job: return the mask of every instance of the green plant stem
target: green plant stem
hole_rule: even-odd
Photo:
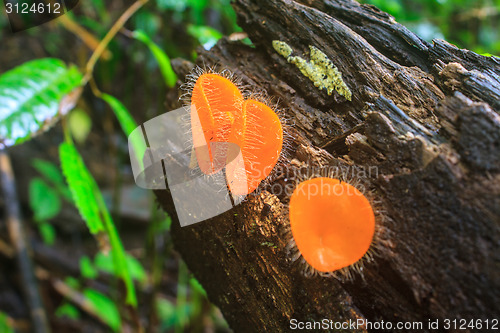
[[[32,261],[29,255],[29,250],[22,224],[20,208],[17,196],[13,171],[9,156],[5,150],[0,149],[0,178],[5,202],[6,220],[12,244],[13,244],[17,254],[19,268],[21,275],[23,287],[25,291],[28,305],[29,305],[32,319],[33,332],[40,333],[45,333],[50,332],[47,319],[40,296],[36,279],[34,274]]]
[[[138,0],[124,12],[111,28],[105,36],[101,41],[91,56],[86,66],[86,72],[83,80],[83,84],[87,83],[92,76],[92,73],[96,63],[106,49],[109,43],[120,30],[132,15],[138,10],[146,3],[150,0]]]

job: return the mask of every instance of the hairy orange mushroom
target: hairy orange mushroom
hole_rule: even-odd
[[[226,165],[226,155],[227,145],[219,143],[226,143],[228,141],[233,123],[236,117],[241,114],[241,105],[243,101],[243,96],[237,86],[233,84],[230,80],[220,75],[211,73],[207,73],[199,76],[194,86],[191,96],[191,126],[196,156],[200,170],[207,175],[213,174],[221,170]]]
[[[243,102],[242,113],[243,117],[238,117],[234,124],[229,141],[235,143],[240,147],[242,156],[243,163],[236,163],[228,162],[226,170],[226,176],[228,185],[232,193],[236,195],[245,195],[254,191],[259,185],[271,172],[279,159],[283,143],[283,131],[280,120],[276,113],[266,105],[254,100],[250,99]]]
[[[372,242],[375,231],[375,214],[368,199],[357,189],[353,186],[337,179],[325,177],[317,177],[298,184],[291,197],[289,207],[290,226],[295,244],[306,262],[319,272],[332,272],[349,266],[360,260],[367,252]]]

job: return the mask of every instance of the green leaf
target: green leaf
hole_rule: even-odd
[[[97,185],[96,186],[95,181],[86,167],[80,155],[74,146],[68,143],[62,143],[59,147],[61,166],[62,170],[70,189],[71,193],[76,206],[87,225],[91,233],[94,234],[105,232],[104,224],[99,205],[95,197]]]
[[[112,109],[120,124],[124,133],[131,140],[131,144],[135,153],[135,157],[142,170],[143,157],[146,150],[146,147],[140,136],[129,136],[138,126],[128,110],[126,108],[119,100],[112,96],[104,93],[100,96]]]
[[[135,280],[144,281],[147,276],[145,271],[141,264],[138,260],[126,253],[126,260],[127,266],[131,276]],[[99,252],[94,259],[94,263],[97,268],[102,271],[107,273],[114,274],[116,270],[115,270],[113,261],[111,257],[101,252]]]
[[[61,195],[68,201],[72,204],[72,196],[70,191],[65,182],[62,174],[59,168],[52,163],[44,160],[38,159],[32,159],[32,166],[43,176],[52,183],[58,191],[60,195]]]
[[[171,88],[175,86],[177,80],[177,76],[173,70],[171,64],[170,60],[168,56],[159,46],[154,43],[146,33],[140,30],[133,31],[134,38],[142,42],[147,45],[157,61],[161,72],[165,80],[167,87]]]
[[[158,234],[166,232],[170,230],[171,223],[171,219],[169,215],[167,213],[166,216],[162,219],[151,224],[149,229],[148,232],[148,237],[153,237]]]
[[[91,289],[85,289],[83,293],[87,300],[91,305],[97,315],[115,332],[119,330],[121,323],[119,312],[116,306],[112,300],[105,295],[95,290]]]
[[[127,254],[126,261],[127,259],[127,265],[130,273],[133,279],[137,279],[136,280],[145,282],[147,275],[143,267],[139,261],[135,258]]]
[[[45,183],[45,181],[40,178],[36,177],[31,180],[29,186],[29,198],[30,206],[33,211],[35,221],[42,222],[50,219],[56,216],[60,212],[61,208],[61,203],[57,192],[51,187]]]
[[[123,104],[116,98],[108,94],[102,93],[100,97],[109,105],[115,114],[121,126],[124,133],[128,136],[134,129],[138,127],[137,123],[135,121],[129,112]]]
[[[14,333],[14,331],[12,327],[8,317],[5,313],[1,312],[0,313],[0,332],[9,333]]]
[[[2,312],[0,312],[0,332],[5,333],[14,333],[14,331],[9,321],[9,319],[7,315]]]
[[[95,268],[92,262],[89,257],[83,255],[80,259],[80,267],[81,275],[86,278],[90,279],[94,279],[98,276],[98,272]]]
[[[51,224],[47,223],[43,223],[39,225],[39,231],[43,240],[45,244],[52,245],[54,244],[56,236],[55,230],[53,226]]]
[[[64,283],[68,285],[70,288],[75,289],[79,289],[80,287],[80,283],[76,278],[69,276],[64,279]]]
[[[55,184],[58,184],[65,185],[63,176],[57,166],[56,166],[52,163],[44,160],[38,159],[33,159],[32,162],[32,166],[41,174],[49,180]]]
[[[186,8],[187,4],[187,0],[157,0],[157,5],[160,10],[172,10],[175,12],[183,12]]]
[[[114,274],[115,270],[112,258],[108,255],[101,252],[97,253],[94,259],[94,264],[96,268],[102,271],[107,273]]]
[[[205,21],[205,12],[207,8],[208,8],[210,3],[209,0],[188,0],[187,2],[189,7],[191,7],[191,21],[195,22],[197,24],[203,24]]]
[[[150,36],[156,36],[162,26],[162,19],[160,15],[155,11],[139,11],[133,18],[134,25],[135,29],[143,31]]]
[[[92,122],[90,118],[86,112],[80,109],[74,109],[68,116],[68,121],[69,129],[71,133],[75,140],[79,143],[83,143],[87,137],[90,132],[92,126]]]
[[[159,318],[162,330],[167,330],[173,328],[177,324],[179,320],[176,314],[176,307],[172,302],[167,299],[161,298],[157,298],[155,304],[156,302],[156,309],[158,317]]]
[[[59,115],[60,104],[63,97],[80,85],[82,77],[81,73],[74,66],[68,67],[59,59],[45,58],[27,62],[5,73],[0,76],[0,145],[10,146],[27,140],[40,131],[45,129],[55,121],[55,117]]]
[[[208,50],[214,46],[221,37],[222,39],[222,34],[218,31],[211,27],[199,25],[200,26],[192,25],[188,25],[187,31],[192,37],[196,38],[203,47]]]
[[[206,291],[196,278],[192,277],[191,277],[189,281],[189,283],[192,289],[205,297],[207,297]]]
[[[76,307],[69,303],[64,303],[56,309],[55,314],[55,316],[59,318],[66,317],[70,319],[76,320],[80,318],[80,313],[78,309]]]
[[[126,290],[126,303],[131,305],[137,308],[137,300],[134,286],[127,265],[125,253],[124,249],[101,193],[94,179],[85,165],[80,155],[72,143],[68,142],[63,142],[59,148],[62,169],[70,188],[76,205],[82,217],[86,222],[92,234],[100,234],[104,233],[109,240],[112,256],[116,271],[116,275],[122,279],[125,284]]]

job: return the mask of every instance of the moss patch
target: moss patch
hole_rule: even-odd
[[[328,96],[332,94],[334,90],[344,97],[351,102],[352,97],[352,93],[343,80],[342,75],[337,68],[324,53],[317,48],[310,45],[310,62],[298,56],[291,56],[293,49],[286,43],[282,41],[274,40],[272,44],[277,53],[286,58],[288,62],[293,64],[300,70],[302,74],[310,79],[318,89],[327,89]]]

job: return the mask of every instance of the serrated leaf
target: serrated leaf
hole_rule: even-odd
[[[73,196],[73,199],[82,217],[86,222],[92,234],[97,234],[98,241],[103,238],[98,236],[104,233],[109,239],[113,261],[116,271],[116,275],[122,279],[126,288],[126,303],[137,308],[137,300],[134,285],[127,265],[125,252],[122,244],[102,195],[94,179],[85,165],[80,155],[72,143],[68,142],[64,142],[59,147],[62,170]]]
[[[167,87],[171,88],[175,86],[177,80],[177,76],[173,70],[171,64],[170,59],[166,53],[156,44],[154,43],[146,33],[140,30],[133,31],[133,37],[147,45],[158,63],[161,72],[165,80]]]
[[[10,146],[27,140],[39,132],[48,128],[59,114],[60,104],[67,95],[81,84],[82,74],[73,66],[68,67],[60,59],[46,58],[27,62],[7,72],[0,75],[0,145]],[[65,109],[71,108],[65,102]]]
[[[83,293],[87,300],[91,305],[95,312],[113,331],[117,332],[121,326],[121,322],[119,312],[116,306],[112,300],[105,295],[93,289],[85,289]]]
[[[34,214],[34,219],[38,222],[42,222],[50,219],[56,216],[60,211],[61,207],[61,203],[58,195],[56,191],[47,184],[40,178],[36,178],[31,179],[29,186],[29,198],[30,206]]]
[[[74,146],[68,143],[62,143],[59,147],[61,166],[62,170],[70,189],[74,201],[77,208],[92,234],[96,234],[100,232],[105,232],[104,224],[99,205],[96,200],[95,195],[95,190],[97,187],[93,178],[86,167],[80,155]]]

